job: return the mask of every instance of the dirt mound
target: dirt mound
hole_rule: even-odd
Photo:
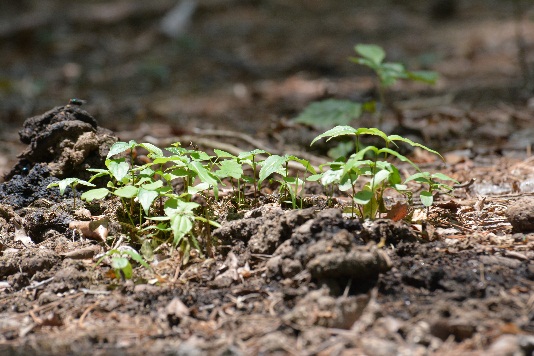
[[[20,141],[29,145],[18,157],[18,162],[6,176],[6,182],[0,185],[0,203],[11,205],[16,209],[27,206],[38,199],[46,199],[57,203],[60,199],[56,190],[45,189],[52,182],[65,177],[75,177],[88,180],[91,174],[86,168],[103,168],[105,159],[109,148],[117,139],[111,131],[98,126],[96,120],[88,113],[80,108],[77,101],[73,103],[55,108],[41,115],[29,118],[24,123],[23,129],[19,133]]]

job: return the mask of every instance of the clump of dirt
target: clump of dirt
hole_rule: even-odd
[[[515,232],[530,232],[534,231],[534,198],[530,197],[526,197],[519,200],[513,204],[509,207],[506,213],[507,217],[511,224]]]
[[[19,132],[20,140],[29,146],[18,156],[19,160],[15,166],[6,176],[6,181],[17,175],[24,175],[32,169],[36,164],[41,163],[45,165],[50,175],[57,178],[72,177],[87,179],[91,176],[85,169],[103,167],[105,158],[111,146],[117,139],[110,130],[98,126],[96,120],[78,105],[70,104],[63,106],[57,107],[41,115],[29,118],[24,122],[23,129]]]
[[[11,206],[16,209],[27,206],[39,199],[46,199],[52,202],[59,202],[61,198],[57,189],[53,190],[45,188],[51,183],[61,178],[72,177],[88,180],[91,174],[86,168],[103,168],[108,150],[117,139],[111,131],[98,126],[96,121],[90,114],[83,110],[77,105],[70,104],[63,106],[57,107],[41,115],[29,118],[24,123],[23,129],[19,133],[20,141],[29,145],[18,157],[18,162],[6,176],[6,182],[0,185],[0,202]],[[68,191],[66,197],[72,197],[72,192]]]

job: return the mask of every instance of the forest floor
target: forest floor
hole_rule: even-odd
[[[0,175],[7,177],[0,181],[0,353],[56,355],[176,354],[415,355],[431,354],[504,355],[531,354],[534,350],[534,166],[531,150],[534,134],[534,95],[519,64],[513,1],[460,1],[456,13],[422,7],[420,1],[282,1],[198,0],[189,27],[174,39],[162,34],[157,26],[175,2],[168,0],[107,2],[50,0],[0,4],[0,94]],[[309,143],[322,130],[297,124],[291,121],[312,101],[333,97],[360,101],[377,96],[372,74],[348,61],[356,43],[377,43],[387,50],[389,60],[404,62],[408,68],[436,70],[441,76],[436,86],[400,82],[388,93],[396,111],[385,111],[384,131],[393,130],[402,115],[404,134],[444,154],[444,162],[415,150],[406,154],[427,171],[445,173],[460,182],[449,197],[442,194],[431,209],[418,209],[418,218],[403,222],[380,219],[371,223],[348,218],[338,209],[318,205],[299,210],[284,209],[266,195],[263,203],[220,221],[222,227],[212,232],[219,242],[211,258],[195,256],[183,267],[177,251],[163,247],[152,262],[152,271],[137,265],[132,281],[116,279],[109,264],[95,264],[104,244],[81,236],[67,227],[70,221],[88,219],[72,209],[72,195],[60,196],[45,186],[52,180],[43,169],[54,159],[67,159],[59,144],[63,135],[58,127],[25,125],[25,144],[18,137],[26,118],[38,116],[77,97],[88,101],[80,108],[59,107],[52,114],[71,113],[84,122],[69,127],[74,131],[97,122],[99,136],[92,143],[96,152],[110,140],[148,142],[164,147],[178,141],[208,150],[227,144],[245,151],[264,146],[272,153],[303,152],[319,162],[328,162],[324,145],[310,150]],[[521,21],[527,63],[534,54],[534,21]],[[368,127],[375,123],[370,115],[353,124]],[[52,139],[37,143],[31,140],[46,131]]]

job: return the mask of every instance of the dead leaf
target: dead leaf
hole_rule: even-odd
[[[104,218],[94,221],[71,221],[69,224],[69,228],[78,230],[85,238],[106,242],[108,234],[108,228],[109,218]]]
[[[392,220],[396,222],[401,220],[407,216],[409,211],[409,205],[405,203],[397,202],[387,213],[386,218]]]

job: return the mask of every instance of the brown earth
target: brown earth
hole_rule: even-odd
[[[7,177],[0,187],[0,353],[5,354],[281,354],[366,355],[413,354],[530,355],[534,350],[534,236],[532,232],[534,179],[531,150],[534,134],[531,80],[518,59],[517,24],[522,25],[525,62],[531,65],[534,48],[534,22],[528,20],[533,10],[526,1],[518,23],[513,1],[434,1],[435,7],[424,1],[279,1],[199,0],[186,31],[172,39],[157,30],[161,19],[175,4],[169,0],[145,2],[27,1],[0,3],[0,93],[0,140],[0,172]],[[71,191],[62,197],[45,188],[54,176],[63,177],[97,164],[116,135],[122,140],[150,142],[163,146],[178,140],[208,149],[230,144],[244,151],[263,146],[272,152],[307,154],[318,163],[326,162],[324,145],[309,151],[309,141],[322,131],[294,124],[291,120],[311,101],[331,97],[361,100],[376,97],[372,75],[347,61],[356,43],[378,43],[388,51],[388,59],[405,62],[409,68],[438,70],[442,77],[434,87],[399,82],[390,92],[394,110],[386,111],[385,130],[393,129],[401,116],[404,126],[400,132],[444,153],[445,164],[417,151],[408,154],[426,170],[443,172],[463,183],[428,211],[420,210],[410,223],[383,219],[364,223],[343,216],[340,210],[323,208],[320,202],[301,210],[285,210],[265,198],[265,204],[225,219],[213,235],[220,241],[212,258],[191,257],[190,264],[181,268],[178,253],[163,247],[152,263],[153,272],[137,266],[132,280],[117,280],[106,261],[97,266],[95,260],[105,247],[97,241],[83,238],[68,226],[72,220],[88,220],[83,211],[73,212]],[[87,100],[83,106],[65,106],[73,96]],[[363,117],[360,126],[374,125],[373,117]]]

